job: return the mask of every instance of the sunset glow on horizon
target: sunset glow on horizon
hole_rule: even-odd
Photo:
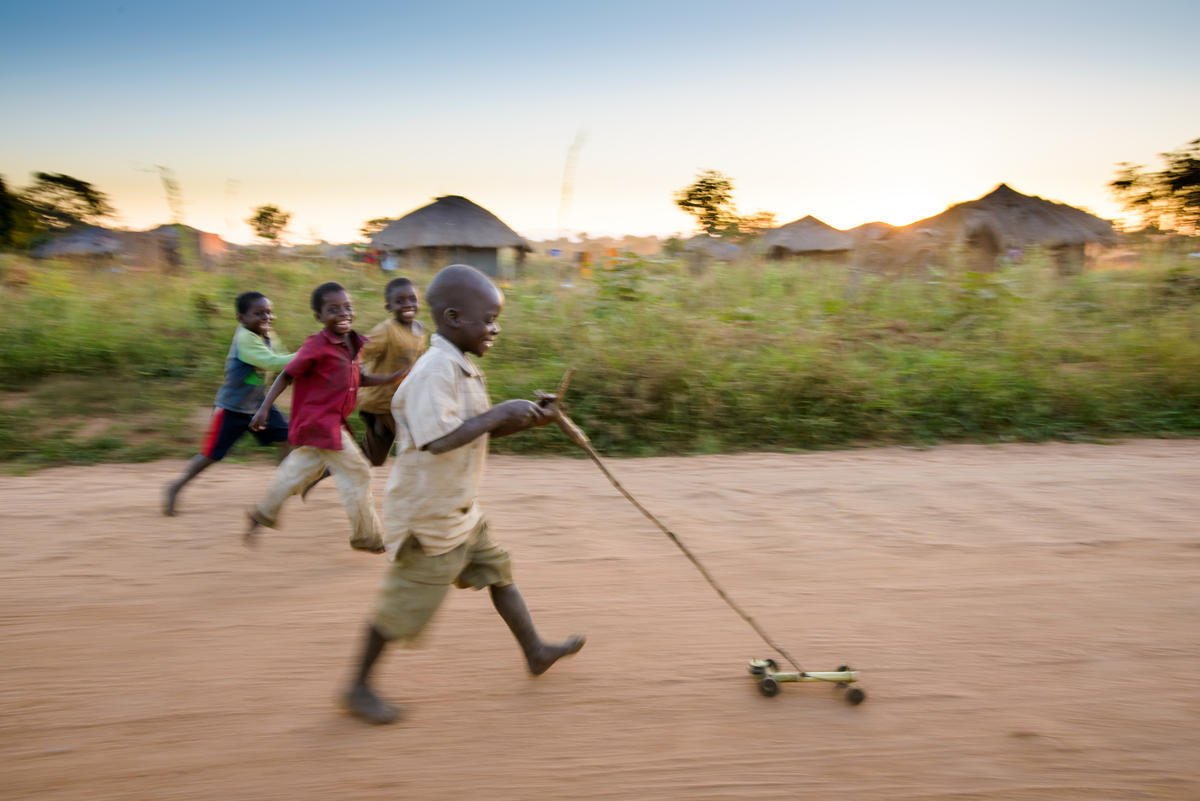
[[[289,241],[352,241],[367,218],[400,216],[446,194],[464,194],[533,240],[567,232],[600,235],[691,234],[694,222],[673,205],[672,194],[707,168],[731,177],[739,212],[772,211],[781,224],[811,214],[840,229],[874,221],[903,225],[987,193],[999,183],[1115,219],[1123,213],[1106,188],[1121,161],[1157,165],[1157,155],[1200,136],[1200,91],[1195,84],[1188,4],[1177,2],[1016,4],[984,9],[939,2],[857,4],[848,7],[774,2],[747,7],[719,2],[614,3],[566,8],[547,2],[524,2],[506,10],[486,3],[452,2],[433,7],[355,1],[337,6],[222,2],[187,9],[130,1],[114,9],[60,2],[2,11],[0,173],[11,188],[27,185],[33,171],[64,172],[86,180],[108,195],[119,213],[113,224],[141,230],[170,220],[157,165],[169,167],[183,191],[184,222],[240,243],[253,239],[245,220],[255,206],[270,202],[292,213]],[[583,133],[574,170],[565,170],[568,148]]]

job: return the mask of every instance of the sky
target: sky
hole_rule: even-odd
[[[527,238],[543,239],[565,231],[597,235],[690,233],[695,223],[673,204],[673,195],[707,168],[730,176],[739,212],[772,211],[781,224],[811,214],[840,229],[875,220],[903,225],[986,193],[999,184],[1117,218],[1122,211],[1106,187],[1121,161],[1161,167],[1158,155],[1200,137],[1200,86],[1192,0],[948,2],[715,2],[711,0],[441,2],[72,2],[0,0],[0,173],[11,187],[27,186],[34,171],[71,173],[105,191],[120,214],[111,223],[141,230],[172,219],[158,168],[168,167],[182,191],[184,222],[240,243],[253,239],[245,217],[266,202],[291,212],[290,241],[352,241],[364,220],[402,215],[446,194],[461,194],[486,207]]]

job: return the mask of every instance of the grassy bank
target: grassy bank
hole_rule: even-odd
[[[499,346],[485,359],[493,399],[530,395],[535,388],[552,389],[567,366],[577,367],[571,412],[604,453],[633,454],[805,449],[872,443],[1200,435],[1200,267],[1169,263],[1133,271],[1059,277],[1036,255],[1025,264],[988,276],[961,272],[901,279],[859,274],[834,265],[754,264],[716,268],[697,278],[679,264],[640,261],[565,285],[558,267],[534,264],[510,286]],[[245,289],[260,289],[275,301],[278,333],[294,349],[314,328],[307,295],[320,280],[340,280],[356,295],[361,331],[383,318],[380,275],[367,269],[291,263],[242,265],[237,275],[197,273],[181,277],[103,272],[57,264],[31,265],[8,256],[0,264],[0,461],[15,469],[54,464],[183,457],[194,452],[204,413],[221,379],[224,355],[235,324],[231,299]],[[497,441],[498,451],[569,452],[571,447],[555,429]]]

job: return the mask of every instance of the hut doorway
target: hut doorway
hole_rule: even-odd
[[[967,251],[970,269],[977,272],[991,272],[995,270],[999,254],[1001,250],[998,240],[991,228],[987,226],[981,226],[969,232],[966,241]]]

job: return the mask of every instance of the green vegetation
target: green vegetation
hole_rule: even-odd
[[[572,415],[607,455],[828,448],[873,443],[1085,439],[1119,436],[1194,436],[1200,433],[1200,265],[1168,264],[1132,271],[1056,276],[1048,259],[1035,256],[1022,265],[994,274],[960,273],[899,279],[860,274],[833,265],[756,263],[723,267],[696,278],[678,263],[629,261],[566,287],[556,265],[532,263],[521,280],[509,285],[500,341],[484,361],[493,398],[530,397],[535,389],[553,389],[566,367],[578,367],[570,398]],[[278,334],[293,348],[314,329],[307,294],[321,280],[341,280],[356,296],[362,330],[383,317],[382,274],[323,265],[284,263],[241,266],[237,276],[202,272],[180,277],[113,273],[0,257],[0,460],[15,470],[57,464],[186,457],[195,450],[235,323],[232,298],[247,288],[266,292],[276,305]],[[501,452],[571,453],[574,448],[554,427],[495,442]],[[237,453],[271,455],[245,442]]]

